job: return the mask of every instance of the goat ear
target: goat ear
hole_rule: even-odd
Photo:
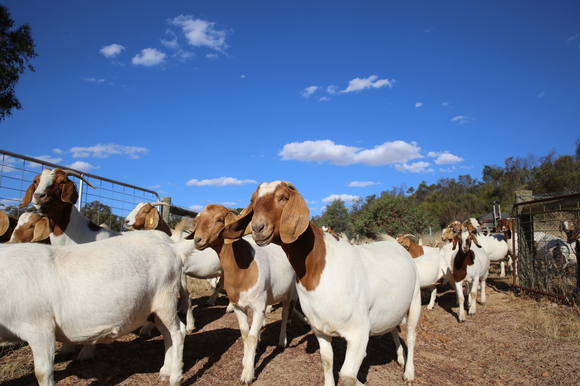
[[[457,241],[454,237],[452,240],[452,250],[455,250],[457,245]]]
[[[50,236],[50,232],[49,219],[46,217],[44,217],[38,221],[35,225],[32,242],[36,242],[41,241],[49,237]]]
[[[309,210],[306,203],[301,195],[297,191],[290,190],[290,196],[288,201],[284,207],[280,221],[280,236],[283,243],[287,244],[294,243],[301,234],[305,232],[309,225]]]
[[[1,211],[0,212],[0,235],[4,235],[8,229],[9,225],[9,220],[8,216],[5,212]]]
[[[154,208],[147,213],[145,220],[145,225],[144,229],[148,230],[152,230],[156,229],[159,223],[159,212]]]
[[[70,181],[62,185],[61,192],[61,200],[66,203],[69,203],[74,205],[78,199],[78,192],[75,185],[73,181]]]
[[[230,223],[225,223],[227,224],[220,233],[220,236],[226,240],[236,240],[251,232],[250,226],[253,215],[253,203],[250,203],[234,221]]]
[[[196,217],[191,220],[191,223],[190,232],[186,237],[185,235],[184,239],[190,240],[194,239],[197,225],[197,221],[199,214]]]
[[[477,239],[473,233],[469,233],[471,234],[469,236],[472,241],[477,247],[482,248],[480,244],[478,243]]]
[[[19,207],[19,208],[23,208],[29,205],[32,199],[33,194],[36,189],[36,184],[34,183],[32,183],[28,188],[23,199],[21,204]]]

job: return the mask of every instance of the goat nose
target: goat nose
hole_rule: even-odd
[[[252,226],[251,224],[252,230],[253,232],[258,234],[264,230],[265,226],[266,225],[262,222],[256,222],[258,223],[252,222]]]
[[[42,198],[46,196],[46,193],[44,192],[40,193],[34,193],[34,197],[38,199],[38,198]]]

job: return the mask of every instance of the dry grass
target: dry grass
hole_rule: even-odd
[[[7,380],[21,377],[33,371],[33,360],[32,353],[28,345],[22,344],[16,344],[18,345],[0,347],[0,384]]]

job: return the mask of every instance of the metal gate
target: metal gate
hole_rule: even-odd
[[[580,223],[580,193],[526,201],[515,204],[512,212],[516,221],[518,257],[517,262],[517,278],[514,278],[514,287],[563,299],[574,300],[580,300],[580,274],[577,260],[580,253],[580,243],[578,239],[578,227]],[[569,231],[571,225],[576,231]]]
[[[76,171],[89,181],[96,189],[89,188],[85,183],[74,176],[70,176],[77,184],[79,191],[79,198],[76,205],[80,210],[91,204],[101,210],[105,208],[102,218],[93,218],[93,222],[100,224],[104,223],[113,230],[120,231],[124,219],[135,207],[139,202],[156,202],[161,200],[158,194],[154,191],[113,180],[37,159],[6,151],[0,149],[0,203],[4,205],[3,209],[10,208],[17,211],[17,216],[27,209],[14,209],[19,206],[28,187],[32,182],[35,176],[47,168],[61,168]],[[107,210],[114,215],[107,215]],[[99,217],[101,212],[97,211]]]

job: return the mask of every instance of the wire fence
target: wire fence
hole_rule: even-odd
[[[76,205],[79,210],[85,212],[90,211],[93,215],[91,220],[98,224],[105,224],[113,230],[121,230],[124,218],[141,202],[156,202],[162,200],[155,191],[113,180],[48,162],[14,153],[0,149],[0,203],[4,205],[4,210],[9,209],[13,216],[17,217],[23,212],[27,211],[27,208],[18,208],[27,189],[37,175],[47,168],[61,168],[75,171],[80,174],[97,189],[91,188],[81,180],[73,176],[68,177],[76,182],[79,193],[79,198]]]
[[[565,299],[580,299],[580,276],[577,259],[580,252],[580,241],[578,241],[578,233],[565,232],[564,223],[571,224],[578,224],[580,220],[580,193],[571,194],[526,201],[518,203],[514,206],[514,211],[516,223],[518,256],[517,263],[517,281],[514,286],[521,289]]]

